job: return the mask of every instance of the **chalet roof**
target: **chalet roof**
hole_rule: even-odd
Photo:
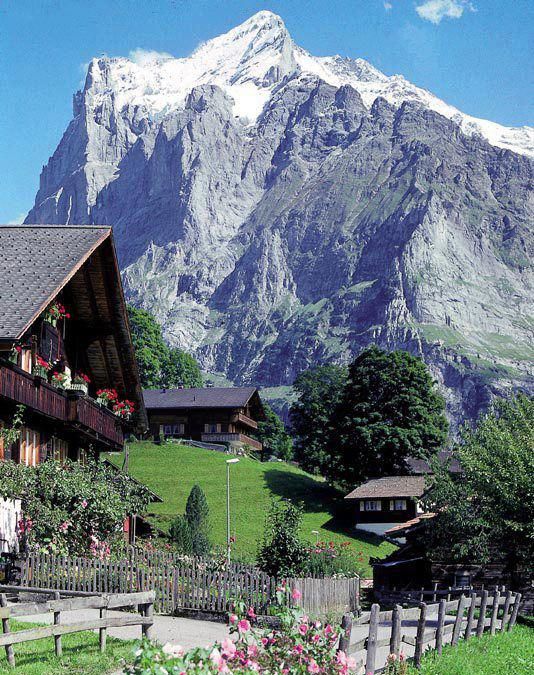
[[[426,520],[434,518],[437,514],[433,512],[427,512],[429,513],[424,513],[406,522],[397,524],[383,533],[386,535],[394,537],[403,537],[407,531],[418,526],[422,522]]]
[[[179,408],[238,408],[245,407],[257,390],[255,387],[215,387],[211,388],[194,388],[172,389],[143,390],[143,394],[146,409]]]
[[[14,225],[0,225],[0,340],[16,340],[21,336],[93,252],[111,234],[111,228],[102,226]]]
[[[345,499],[360,499],[389,498],[414,497],[420,497],[424,493],[425,487],[425,476],[392,476],[381,478],[368,480],[346,496]]]

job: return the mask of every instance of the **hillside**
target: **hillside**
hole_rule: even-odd
[[[347,363],[368,344],[405,349],[424,358],[442,387],[452,420],[475,419],[491,398],[517,387],[534,389],[532,334],[533,279],[531,270],[533,149],[531,128],[509,129],[467,116],[399,76],[386,76],[364,60],[313,56],[296,45],[280,17],[263,11],[224,35],[208,41],[187,59],[155,58],[141,64],[126,58],[92,59],[83,90],[75,95],[72,121],[41,176],[39,191],[26,223],[107,223],[113,226],[128,301],[154,311],[168,341],[194,355],[205,372],[220,374],[232,383],[274,387],[290,386],[299,372],[315,362]]]
[[[236,537],[235,550],[238,556],[248,559],[254,558],[258,542],[261,538],[271,498],[288,498],[295,502],[302,502],[305,510],[302,537],[315,542],[312,530],[319,530],[321,540],[340,542],[350,540],[356,557],[361,550],[366,566],[370,556],[384,557],[393,549],[392,545],[371,535],[354,536],[350,529],[334,515],[340,495],[336,494],[321,480],[285,463],[263,463],[243,457],[239,463],[231,467],[231,500],[232,532]],[[226,539],[226,454],[174,444],[159,446],[149,442],[138,442],[130,445],[130,473],[148,486],[164,499],[163,503],[151,505],[151,520],[162,529],[167,530],[172,519],[184,510],[188,495],[193,485],[198,482],[206,494],[210,509],[213,542],[224,547]],[[110,460],[120,465],[122,457],[110,454]]]

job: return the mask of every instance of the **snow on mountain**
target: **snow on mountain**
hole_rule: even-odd
[[[364,60],[339,57],[315,57],[295,44],[280,17],[268,11],[261,11],[229,32],[204,43],[188,58],[176,58],[166,55],[149,54],[143,58],[110,58],[94,59],[90,65],[86,86],[104,98],[112,93],[117,111],[129,106],[141,106],[155,120],[184,105],[187,96],[194,87],[204,84],[213,84],[220,87],[234,99],[234,114],[248,124],[254,123],[275,90],[289,79],[312,75],[337,87],[347,84],[357,89],[368,109],[379,96],[398,108],[404,101],[416,101],[457,123],[465,134],[482,136],[495,146],[534,157],[534,127],[511,128],[467,115],[425,90],[409,82],[401,75],[387,76]]]

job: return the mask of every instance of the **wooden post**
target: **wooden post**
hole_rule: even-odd
[[[352,618],[351,614],[344,614],[342,618],[341,627],[341,633],[339,643],[339,651],[343,651],[347,655],[350,643],[352,628]]]
[[[500,592],[497,586],[494,592],[490,626],[490,634],[493,635],[495,634],[498,612],[499,608]]]
[[[420,613],[417,628],[416,640],[414,658],[414,664],[417,669],[419,669],[421,664],[421,660],[422,654],[424,650],[424,635],[426,627],[426,620],[427,606],[424,602],[420,604]]]
[[[374,675],[376,666],[377,642],[379,619],[380,605],[374,603],[371,608],[370,616],[368,640],[367,645],[367,650],[366,665],[365,669],[366,675]]]
[[[401,635],[402,619],[402,615],[403,611],[401,606],[397,604],[393,609],[392,618],[392,626],[390,642],[390,653],[395,654],[398,658],[400,651]]]
[[[105,653],[107,642],[107,628],[102,626],[99,630],[99,648],[101,653]],[[100,609],[99,613],[100,619],[106,619],[107,615],[107,608],[104,607]]]
[[[516,593],[515,596],[512,614],[510,620],[508,624],[508,632],[512,629],[516,622],[518,614],[521,599],[522,595],[521,593]]]
[[[476,592],[472,592],[470,596],[471,603],[468,610],[467,621],[465,631],[465,638],[466,640],[470,638],[472,633],[474,618],[476,599],[477,595]]]
[[[437,599],[437,596],[438,582],[434,582],[433,586],[433,590],[434,592],[432,598],[432,602],[435,603]]]
[[[481,598],[480,612],[477,625],[476,633],[477,637],[482,637],[485,627],[485,622],[488,600],[488,590],[483,590]]]
[[[148,624],[143,624],[142,629],[142,637],[149,640],[152,638],[153,618],[154,606],[153,601],[144,605],[143,612],[144,616],[152,619],[152,623]]]
[[[58,658],[62,656],[62,640],[61,635],[54,636],[55,650],[55,654]],[[53,625],[60,625],[61,619],[61,615],[60,611],[54,611],[53,616]],[[58,601],[61,599],[60,592],[56,591],[54,594],[54,600]]]
[[[452,646],[457,645],[458,642],[462,624],[466,601],[466,596],[462,594],[458,602],[456,619],[454,625],[451,643]]]
[[[12,645],[6,645],[5,647],[6,655],[9,666],[15,667],[15,659],[13,647]],[[2,620],[2,625],[3,633],[6,634],[10,633],[9,621],[8,617]],[[5,592],[0,595],[0,607],[7,607],[7,598]]]
[[[446,611],[446,600],[442,599],[439,604],[437,625],[436,632],[436,639],[435,648],[440,656],[442,652],[443,642],[443,634]]]
[[[501,631],[504,631],[509,620],[508,613],[509,613],[512,596],[511,590],[508,590],[506,594],[502,617],[501,622]]]

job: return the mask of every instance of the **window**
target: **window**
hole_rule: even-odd
[[[379,500],[366,500],[362,503],[364,503],[364,510],[367,511],[381,511],[381,501]]]
[[[204,425],[204,432],[207,433],[220,433],[221,431],[221,424],[215,423],[208,423]]]
[[[56,461],[63,463],[65,462],[68,456],[68,442],[53,436],[52,441],[52,458]]]
[[[407,509],[407,501],[404,499],[397,499],[393,500],[390,500],[390,510],[401,511],[403,511]]]
[[[182,422],[177,424],[171,424],[163,425],[163,435],[166,437],[183,437],[185,430],[185,426]]]
[[[23,427],[21,431],[20,442],[20,463],[29,466],[36,466],[39,462],[40,438],[40,433],[27,427]]]

